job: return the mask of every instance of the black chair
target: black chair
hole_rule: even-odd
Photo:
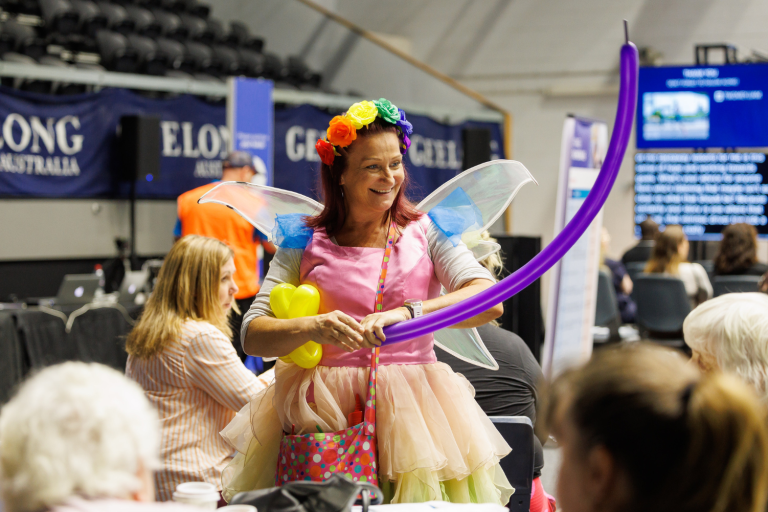
[[[631,280],[634,282],[636,278],[636,276],[643,273],[647,262],[631,262],[624,265]]]
[[[70,343],[77,347],[80,359],[90,362],[95,362],[107,365],[124,372],[127,360],[127,354],[125,350],[125,338],[132,328],[120,311],[114,308],[100,308],[90,310],[75,318],[68,336]]]
[[[230,32],[225,41],[228,45],[239,48],[246,48],[258,52],[262,52],[264,47],[264,40],[258,37],[252,37],[248,28],[244,23],[232,21],[234,22],[230,22]]]
[[[135,28],[135,21],[129,17],[127,11],[123,6],[106,2],[99,2],[98,7],[107,19],[107,28],[113,31],[126,35],[132,33]]]
[[[237,52],[230,47],[223,45],[216,45],[212,47],[217,68],[220,75],[225,76],[235,76],[241,74],[240,60]]]
[[[193,15],[204,19],[208,19],[210,14],[210,7],[205,4],[201,4],[195,0],[186,0],[186,11]]]
[[[157,76],[164,76],[169,66],[167,56],[158,50],[157,43],[150,38],[136,34],[132,34],[127,37],[130,46],[137,52],[138,58],[139,71],[145,74]]]
[[[491,420],[508,445],[512,448],[512,452],[500,460],[500,466],[508,480],[515,490],[514,494],[507,505],[510,511],[528,512],[530,508],[530,500],[533,487],[534,459],[534,437],[533,426],[530,419],[524,416],[490,416]]]
[[[90,37],[94,37],[99,30],[106,29],[108,24],[107,18],[95,3],[89,0],[71,0],[73,8],[78,12],[79,18],[79,24],[78,28],[79,32]]]
[[[611,276],[606,272],[601,270],[598,274],[598,277],[595,316],[595,326],[608,327],[609,331],[609,336],[608,341],[620,341],[619,330],[622,322],[617,299]]]
[[[65,323],[62,318],[42,311],[25,311],[23,315],[19,314],[17,318],[17,331],[19,340],[27,353],[31,368],[40,368],[67,361],[80,360],[80,356],[77,345],[69,342],[65,329]]]
[[[193,40],[202,42],[201,40],[208,29],[208,25],[206,21],[200,18],[187,13],[180,13],[179,17],[183,26],[187,29],[188,37]]]
[[[158,47],[158,51],[164,54],[170,69],[181,70],[187,72],[193,71],[194,65],[193,61],[187,57],[184,45],[178,41],[165,38],[157,38],[155,41]]]
[[[23,349],[18,337],[14,315],[9,312],[0,312],[0,406],[7,402],[11,397],[16,387],[22,380],[24,376],[23,355]]]
[[[642,334],[662,344],[682,348],[686,346],[682,338],[682,328],[684,320],[691,310],[691,304],[683,282],[677,278],[660,274],[641,274],[635,279],[633,295],[637,306],[636,322]]]
[[[57,32],[63,35],[67,35],[76,32],[79,26],[79,13],[68,0],[40,0],[40,5],[46,27],[49,32]]]
[[[209,74],[215,73],[214,56],[212,49],[206,45],[192,41],[187,41],[184,45],[186,51],[186,55],[191,59],[194,65],[194,71]]]
[[[160,9],[153,9],[152,12],[161,28],[161,35],[166,38],[175,39],[181,41],[185,40],[188,36],[188,31],[186,27],[182,25],[181,20],[176,14]]]
[[[66,95],[81,94],[87,91],[85,84],[81,84],[66,82],[53,81],[51,84],[50,91],[51,94]],[[41,65],[45,65],[63,68],[71,68],[72,66],[59,58],[51,55],[40,58],[39,62]]]
[[[759,292],[758,286],[761,276],[741,275],[715,276],[713,283],[714,297],[729,293],[750,292]]]
[[[52,82],[48,80],[30,79],[22,77],[2,77],[2,83],[3,85],[30,92],[48,94],[51,92]],[[14,52],[6,52],[3,56],[3,61],[37,66],[38,62],[30,56]]]
[[[276,81],[285,81],[286,74],[286,70],[280,57],[271,53],[264,53],[264,77]]]
[[[41,38],[40,38],[34,28],[30,26],[20,24],[14,19],[9,19],[2,24],[2,33],[12,41],[12,46],[11,51],[37,59],[47,54],[47,43]]]
[[[138,69],[138,55],[135,49],[130,46],[126,37],[119,33],[106,30],[102,30],[97,33],[96,40],[98,50],[102,58],[102,64],[108,69],[119,72],[135,73]]]
[[[238,48],[237,52],[241,70],[242,73],[249,77],[261,77],[265,76],[266,59],[264,55],[255,51],[243,48]]]
[[[162,31],[160,24],[156,21],[155,17],[151,11],[145,8],[135,5],[128,5],[125,7],[129,18],[134,21],[134,29],[136,33],[153,39],[159,37]]]
[[[225,42],[227,34],[224,26],[220,20],[211,18],[206,20],[207,28],[200,41],[206,44],[222,43]]]

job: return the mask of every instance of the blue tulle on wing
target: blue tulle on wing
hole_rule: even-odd
[[[472,228],[479,229],[483,224],[482,214],[477,206],[462,188],[458,187],[428,212],[428,215],[436,226],[447,236],[454,246],[458,245],[463,233]]]
[[[300,249],[305,249],[313,235],[313,229],[306,226],[305,220],[308,215],[301,213],[289,213],[291,214],[276,215],[275,221],[275,225],[272,231],[272,242],[279,247],[283,248]]]

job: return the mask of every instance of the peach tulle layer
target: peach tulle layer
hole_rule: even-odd
[[[379,481],[392,503],[422,502],[432,500],[505,504],[514,491],[499,467],[499,460],[510,452],[510,448],[474,400],[474,389],[463,376],[452,371],[449,366],[439,362],[425,365],[388,365],[379,367],[376,395]],[[369,368],[319,366],[308,370],[280,361],[276,364],[276,382],[254,397],[220,434],[237,450],[236,456],[222,474],[223,493],[226,500],[241,492],[274,486],[278,450],[283,431],[290,432],[293,426],[296,434],[316,431],[318,425],[325,433],[347,428],[347,415],[354,410],[355,393],[365,400]]]

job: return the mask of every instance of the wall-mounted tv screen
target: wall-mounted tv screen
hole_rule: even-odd
[[[659,225],[680,224],[690,240],[718,240],[723,227],[736,223],[748,223],[755,226],[761,237],[768,237],[768,218],[765,213],[768,202],[768,162],[764,153],[661,153],[650,152],[635,154],[635,209],[636,237],[640,236],[639,223],[651,216]]]
[[[768,64],[738,64],[734,65],[699,67],[644,67],[640,69],[637,115],[637,148],[735,148],[768,147]]]

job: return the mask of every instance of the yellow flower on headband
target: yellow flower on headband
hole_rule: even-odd
[[[378,114],[378,110],[376,106],[373,102],[365,100],[361,102],[353,104],[347,111],[347,116],[354,126],[358,130],[374,121]]]

